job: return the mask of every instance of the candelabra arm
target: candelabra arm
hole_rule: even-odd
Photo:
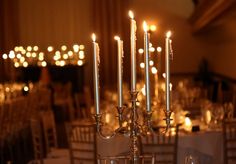
[[[113,131],[111,135],[106,135],[102,133],[102,128],[103,124],[101,118],[102,118],[102,114],[95,114],[94,117],[95,117],[96,125],[96,130],[99,136],[103,139],[109,139],[113,138],[116,134],[120,133],[124,133],[125,131],[125,129],[121,126],[119,126],[114,132]]]

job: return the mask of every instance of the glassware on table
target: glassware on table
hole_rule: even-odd
[[[224,106],[224,112],[225,114],[224,115],[226,119],[233,119],[234,115],[233,116],[234,112],[234,106],[232,102],[228,102],[230,103],[225,103]]]
[[[216,103],[214,104],[213,105],[211,111],[212,118],[213,128],[219,128],[221,125],[222,121],[224,117],[224,109],[222,105],[223,104]]]

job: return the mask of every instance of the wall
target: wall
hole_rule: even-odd
[[[207,55],[207,45],[203,43],[204,38],[193,35],[191,31],[191,27],[187,20],[193,10],[193,5],[191,1],[187,0],[180,1],[170,0],[163,1],[151,0],[146,1],[142,0],[135,0],[132,7],[136,14],[137,20],[140,23],[139,30],[142,34],[141,23],[144,19],[151,23],[157,24],[157,31],[153,34],[152,39],[153,44],[157,45],[161,44],[162,47],[164,47],[164,40],[165,32],[170,29],[173,33],[173,38],[172,36],[173,41],[174,59],[171,65],[171,72],[176,73],[194,73],[198,71],[198,67],[199,63],[204,56]],[[142,46],[142,41],[139,41],[139,45]],[[141,33],[138,38],[142,39]]]
[[[235,53],[236,51],[236,29],[235,31],[236,24],[235,20],[236,16],[235,7],[234,5],[231,10],[224,14],[223,16],[213,23],[203,35],[207,35],[208,36],[207,43],[209,47],[208,49],[208,53],[207,58],[209,62],[210,66],[210,68],[213,72],[224,76],[235,80],[236,78],[236,65],[235,67],[236,57]]]

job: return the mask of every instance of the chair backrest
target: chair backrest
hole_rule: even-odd
[[[141,142],[141,150],[142,154],[146,153],[155,154],[155,163],[169,163],[176,164],[177,162],[177,153],[178,135],[178,131],[179,127],[178,125],[176,126],[171,126],[168,131],[164,133],[166,127],[162,126],[157,127],[155,128],[155,132],[150,134],[146,136],[143,136],[140,138]]]
[[[43,152],[43,147],[42,134],[42,130],[41,125],[39,120],[35,119],[31,119],[30,121],[31,131],[33,145],[34,155],[34,162],[37,163],[43,164],[44,163],[43,160],[44,153]]]
[[[231,163],[235,163],[236,161],[236,119],[232,119],[234,120],[224,120],[223,123],[223,133],[224,149],[224,163],[226,164]]]
[[[58,146],[57,137],[55,121],[53,111],[49,110],[47,111],[42,111],[41,116],[43,128],[44,139],[46,144],[46,152],[47,154],[52,151],[51,150],[51,149],[59,147]]]
[[[130,164],[134,162],[132,161],[130,156],[114,156],[104,157],[100,157],[98,156],[97,164]],[[153,164],[155,163],[155,159],[154,155],[143,155],[139,156],[139,158],[138,163],[141,164]]]
[[[71,123],[66,125],[68,142],[69,143],[70,155],[71,163],[74,164],[77,162],[79,163],[88,164],[92,164],[96,163],[97,146],[96,137],[96,128],[94,124],[85,124],[87,125],[75,124]]]

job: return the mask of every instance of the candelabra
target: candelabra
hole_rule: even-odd
[[[95,115],[96,127],[98,135],[104,139],[110,139],[116,135],[119,134],[129,135],[130,139],[130,155],[131,163],[134,164],[138,164],[139,162],[139,158],[140,152],[138,146],[138,137],[141,136],[145,136],[153,132],[152,119],[152,111],[148,112],[146,110],[143,114],[143,121],[142,125],[139,121],[138,108],[136,104],[137,104],[137,98],[138,92],[136,91],[130,92],[132,106],[131,107],[129,120],[124,119],[124,110],[129,109],[129,108],[124,106],[122,107],[117,107],[117,108],[119,127],[113,131],[111,135],[106,135],[102,133],[103,122],[102,121],[102,114],[100,113]],[[166,121],[166,130],[162,133],[165,133],[168,129],[170,125],[171,120],[170,115],[171,117],[171,111],[165,111],[165,116],[164,120]],[[123,126],[123,122],[128,122],[127,126]]]
[[[104,135],[102,131],[103,124],[102,119],[102,115],[99,110],[99,76],[98,72],[100,60],[99,55],[99,46],[96,40],[96,35],[92,33],[93,47],[93,72],[95,103],[96,112],[95,117],[97,132],[101,137],[105,139],[109,139],[113,137],[118,134],[122,134],[129,135],[130,139],[130,160],[132,164],[138,164],[140,154],[138,146],[138,137],[143,135],[145,136],[153,132],[151,103],[150,92],[149,67],[149,38],[150,36],[147,23],[144,21],[143,25],[144,33],[144,50],[145,72],[145,81],[146,103],[146,109],[143,113],[143,122],[139,121],[140,116],[138,112],[137,100],[138,92],[136,89],[136,22],[133,13],[130,11],[129,13],[131,25],[131,35],[130,39],[131,43],[131,81],[130,98],[131,108],[123,106],[122,101],[122,74],[123,70],[122,66],[123,48],[123,42],[120,38],[116,36],[115,39],[117,40],[118,50],[118,72],[117,76],[118,82],[118,106],[117,106],[119,126],[111,135]],[[170,46],[171,41],[170,38],[171,32],[167,32],[165,46],[166,60],[166,108],[165,112],[166,130],[162,133],[165,133],[169,128],[171,120],[170,99],[170,84],[169,59],[171,44]],[[130,115],[127,119],[124,115],[124,110],[127,110],[127,108]],[[123,123],[127,122],[126,127]]]

